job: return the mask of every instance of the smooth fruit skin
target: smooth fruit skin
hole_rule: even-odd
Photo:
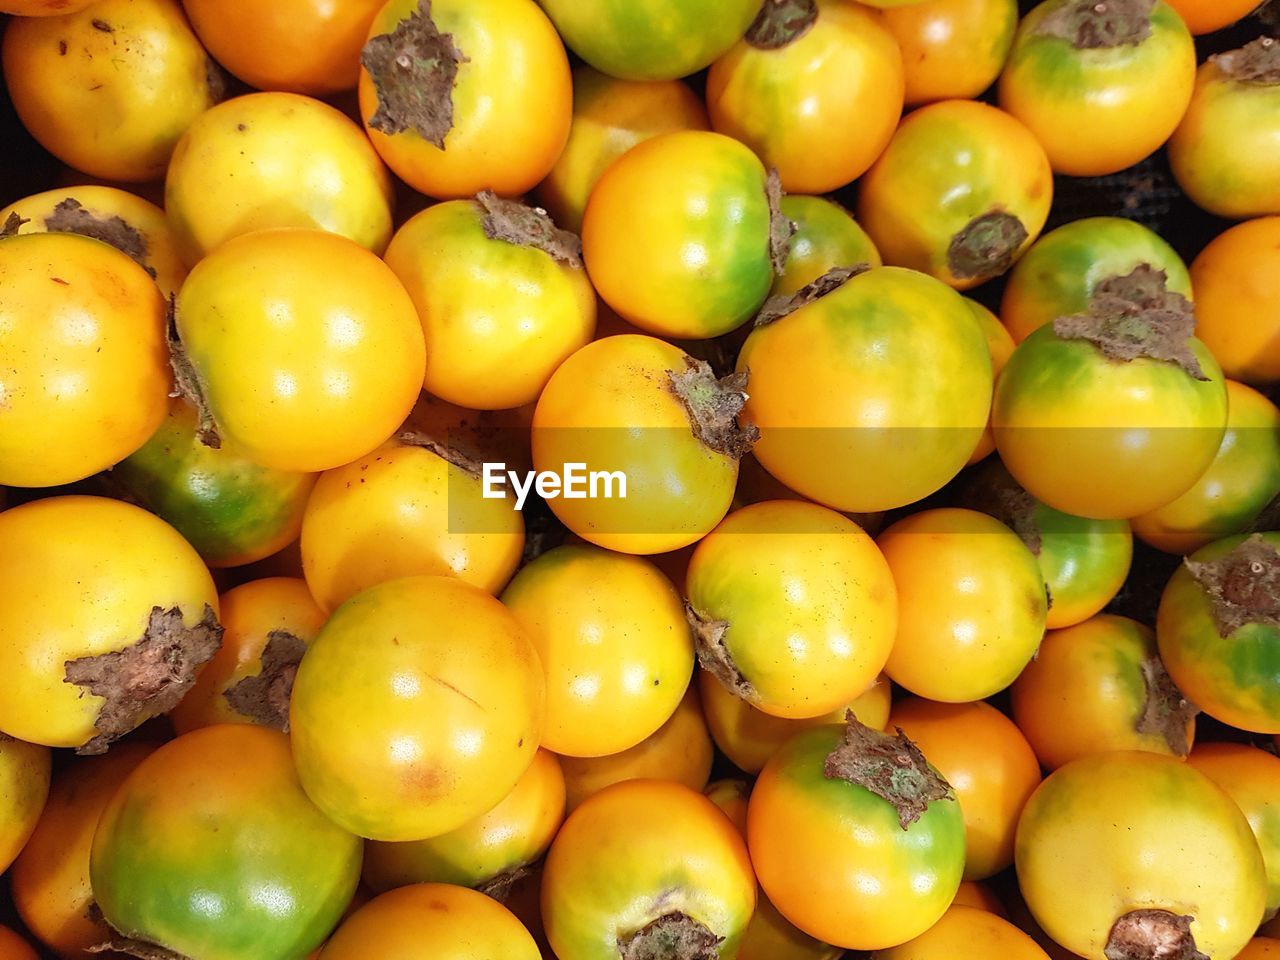
[[[564,545],[541,555],[521,570],[500,597],[536,645],[547,681],[547,709],[541,745],[559,754],[581,757],[605,757],[631,748],[656,732],[673,714],[688,688],[694,665],[694,649],[681,598],[667,578],[647,560],[586,545]]]
[[[1186,110],[1195,81],[1196,51],[1190,34],[1178,14],[1164,1],[1157,2],[1150,15],[1151,34],[1139,44],[1122,44],[1111,48],[1078,50],[1065,38],[1036,33],[1044,19],[1073,0],[1046,0],[1021,20],[1008,63],[999,79],[999,105],[1024,123],[1042,143],[1055,172],[1080,177],[1108,175],[1129,167],[1153,153],[1170,138]],[[1089,136],[1079,136],[1081,129],[1089,129]]]
[[[115,745],[106,756],[78,758],[59,771],[30,840],[14,863],[10,878],[13,903],[27,928],[50,949],[62,957],[88,958],[87,948],[105,942],[110,932],[103,921],[89,914],[94,898],[89,876],[90,853],[94,832],[103,810],[127,775],[157,747],[148,741],[129,741]]]
[[[395,842],[424,839],[453,830],[496,805],[515,785],[536,754],[544,712],[544,683],[537,653],[517,622],[496,599],[478,589],[449,577],[410,577],[384,583],[357,594],[334,613],[310,646],[295,678],[290,715],[294,757],[306,792],[336,822],[365,838]]]
[[[1035,242],[1011,272],[1000,307],[1000,317],[1016,342],[1021,343],[1035,330],[1063,316],[1086,312],[1097,285],[1104,280],[1127,275],[1144,263],[1165,273],[1167,289],[1194,300],[1188,268],[1169,244],[1141,223],[1117,217],[1094,217],[1070,222],[1048,233]]]
[[[1264,395],[1242,384],[1228,379],[1228,423],[1216,458],[1207,470],[1186,493],[1160,509],[1132,519],[1133,530],[1141,540],[1167,553],[1189,554],[1214,541],[1243,531],[1251,526],[1280,493],[1280,410]]]
[[[1149,697],[1142,663],[1158,656],[1154,631],[1144,625],[1124,617],[1102,614],[1069,628],[1048,631],[1035,658],[1012,685],[1012,717],[1045,768],[1053,770],[1081,756],[1104,751],[1143,751],[1172,756],[1173,750],[1163,734],[1138,730]],[[1187,720],[1185,745],[1191,745],[1195,735],[1195,717]]]
[[[17,18],[6,30],[3,43],[3,65],[9,93],[24,126],[47,150],[69,166],[108,181],[146,182],[162,176],[178,138],[190,123],[219,100],[224,79],[189,27],[177,0],[97,0],[93,8],[57,16]]]
[[[997,316],[986,307],[974,300],[965,297],[966,305],[982,329],[992,361],[993,375],[997,379],[1016,346],[1012,338]],[[982,460],[995,451],[994,436],[989,422],[968,462],[970,466]]]
[[[8,927],[0,926],[0,960],[39,960],[38,954],[29,944]]]
[[[4,872],[26,846],[41,816],[49,792],[51,769],[51,753],[46,747],[0,735],[0,873]]]
[[[1275,960],[1280,957],[1280,940],[1259,936],[1251,940],[1237,956],[1234,960]]]
[[[1168,0],[1169,4],[1179,13],[1193,35],[1201,35],[1221,29],[1241,19],[1260,5],[1259,0]]]
[[[883,11],[884,22],[900,45],[905,75],[905,97],[907,105],[918,105],[941,100],[977,98],[995,82],[1011,49],[1018,20],[1017,0],[925,0]]]
[[[1280,294],[1273,281],[1280,264],[1280,217],[1264,217],[1234,226],[1216,237],[1193,262],[1190,273],[1196,285],[1197,336],[1210,348],[1228,377],[1250,384],[1263,385],[1280,381]]]
[[[725,960],[733,958],[756,905],[756,886],[746,845],[734,826],[709,799],[682,785],[660,780],[634,780],[608,787],[579,806],[566,821],[547,856],[542,885],[542,912],[549,942],[559,960],[612,960],[620,955],[619,942],[652,922],[672,913],[683,913],[724,939],[714,955]]]
[[[607,169],[591,192],[582,223],[583,256],[592,282],[602,299],[626,321],[658,336],[706,340],[741,326],[763,303],[774,277],[770,254],[771,209],[766,192],[766,168],[746,146],[720,133],[685,131],[659,135],[631,148]]]
[[[164,340],[165,305],[159,290],[148,274],[127,256],[97,240],[65,234],[34,234],[0,240],[0,423],[0,485],[46,487],[77,481],[119,462],[144,444],[164,419],[171,379]]]
[[[947,703],[962,703],[982,699],[1008,687],[1031,660],[1044,635],[1047,600],[1039,568],[1032,553],[1010,529],[991,517],[967,509],[943,508],[921,512],[900,520],[880,535],[878,542],[898,586],[898,632],[884,672],[894,681],[919,696]]]
[[[932,801],[921,817],[903,831],[893,805],[860,786],[824,776],[824,761],[842,739],[843,727],[829,726],[805,731],[792,738],[769,760],[756,783],[748,809],[748,841],[757,876],[765,893],[788,921],[819,940],[852,949],[871,950],[898,944],[922,933],[947,911],[961,880],[965,853],[964,824],[960,808],[953,798]]]
[[[948,100],[918,109],[904,119],[889,144],[860,184],[858,218],[873,240],[887,264],[923,271],[959,290],[967,290],[996,274],[973,276],[956,274],[949,257],[953,238],[975,219],[997,210],[1018,217],[1028,236],[1011,255],[1012,264],[1042,232],[1054,194],[1049,162],[1033,134],[1014,117],[989,105],[967,100]]]
[[[820,717],[853,701],[875,681],[890,654],[898,619],[893,576],[874,540],[852,521],[827,508],[799,501],[776,500],[750,505],[734,512],[697,545],[687,571],[686,590],[691,611],[703,623],[723,622],[728,625],[718,642],[733,661],[734,669],[752,689],[745,699],[762,712],[789,720]]]
[[[1136,909],[1160,909],[1194,917],[1190,928],[1198,949],[1210,957],[1233,958],[1251,937],[1263,914],[1267,886],[1262,859],[1247,820],[1233,801],[1210,780],[1180,760],[1149,753],[1123,752],[1098,753],[1076,760],[1050,775],[1029,801],[1018,826],[1016,863],[1020,889],[1035,919],[1058,944],[1083,957],[1100,960],[1115,920]]]
[[[977,444],[989,416],[992,364],[982,331],[961,298],[938,281],[907,269],[884,267],[855,276],[833,292],[776,321],[752,330],[739,356],[736,369],[750,374],[744,418],[760,427],[761,435],[752,452],[775,479],[811,500],[840,511],[871,512],[905,506],[937,491],[958,473]]]
[[[999,711],[984,702],[945,704],[909,697],[895,704],[886,729],[901,729],[914,742],[953,788],[965,818],[966,833],[965,881],[989,878],[1012,864],[1016,826],[1024,804],[1041,781],[1039,763],[1029,743],[1016,726]]]
[[[538,0],[569,47],[594,68],[606,74],[626,80],[667,80],[688,76],[708,66],[741,37],[760,9],[754,0],[612,0],[589,6],[572,0]]]
[[[870,238],[849,212],[833,201],[823,197],[798,195],[785,195],[780,203],[781,211],[796,227],[783,271],[775,278],[770,291],[771,296],[794,293],[835,267],[863,264],[874,267],[882,266],[882,260]]]
[[[414,305],[390,268],[353,241],[317,230],[283,229],[256,232],[230,240],[195,266],[177,300],[177,329],[219,431],[252,461],[274,469],[316,472],[351,462],[379,446],[400,426],[420,393],[425,365],[425,348]]]
[[[81,747],[97,734],[95,723],[105,700],[65,680],[65,662],[118,651],[142,639],[153,607],[180,609],[185,626],[199,624],[208,606],[217,615],[218,601],[211,575],[196,553],[171,526],[136,506],[96,497],[64,496],[30,502],[0,513],[0,598],[0,673],[7,681],[0,689],[0,730],[28,741],[59,747]]]
[[[375,956],[382,960],[537,960],[541,957],[535,941],[516,917],[498,902],[478,892],[446,884],[429,883],[405,887],[385,893],[366,904],[341,925],[319,955],[318,960],[362,960]]]
[[[817,194],[836,190],[864,173],[888,144],[902,113],[903,63],[896,41],[879,14],[849,0],[818,0],[816,20],[799,36],[779,49],[760,49],[743,38],[712,65],[707,80],[707,103],[713,129],[749,145],[769,168],[777,170],[786,192]]]
[[[358,79],[360,54],[372,19],[382,5],[382,0],[345,0],[339,4],[320,0],[290,0],[269,4],[243,4],[228,0],[183,0],[183,6],[199,39],[219,63],[250,86],[264,90],[280,90],[319,96],[355,88]]]
[[[165,179],[165,207],[183,257],[190,266],[227,241],[256,230],[289,227],[323,230],[343,236],[380,255],[392,234],[392,185],[387,170],[358,125],[332,106],[295,93],[251,93],[217,105],[193,122],[176,146]]]
[[[413,298],[428,346],[425,387],[431,394],[469,409],[510,409],[535,402],[552,373],[572,353],[593,339],[597,298],[582,264],[562,262],[544,250],[487,237],[485,208],[477,202],[460,200],[437,204],[412,218],[398,230],[383,257]]]
[[[3,0],[0,4],[0,13],[9,14],[22,17],[33,17],[60,16],[76,12],[90,4],[94,0]]]
[[[1047,954],[1025,933],[1007,921],[985,910],[961,905],[951,907],[936,924],[923,934],[901,945],[873,953],[870,960],[988,960],[997,956],[1002,960],[1048,960]]]
[[[572,114],[572,82],[568,58],[552,24],[532,0],[432,0],[429,13],[439,32],[450,35],[466,62],[459,64],[452,93],[453,122],[441,150],[413,128],[391,135],[368,126],[380,103],[376,86],[367,69],[362,68],[358,87],[360,111],[372,144],[390,168],[411,187],[436,199],[463,198],[489,188],[501,196],[519,196],[534,187],[552,169],[568,138]],[[419,0],[388,0],[374,19],[369,34],[370,39],[391,33],[419,9]]]
[[[1280,627],[1263,623],[1244,624],[1224,638],[1219,632],[1212,615],[1209,597],[1184,564],[1178,567],[1161,596],[1156,626],[1160,652],[1172,677],[1188,698],[1215,719],[1247,731],[1272,734],[1280,733]],[[1237,535],[1211,544],[1191,554],[1190,560],[1207,563],[1232,551],[1246,537]],[[1280,533],[1262,533],[1263,540],[1274,548],[1280,547]]]
[[[1007,917],[1007,913],[1002,903],[987,884],[975,881],[966,881],[961,884],[956,896],[953,901],[952,906],[966,906],[986,911],[1002,918]]]
[[[1090,341],[1061,339],[1049,324],[1031,334],[1014,352],[997,383],[991,417],[997,446],[1006,468],[1033,497],[1065,513],[1092,519],[1125,519],[1162,507],[1187,491],[1212,463],[1227,423],[1227,394],[1221,369],[1204,344],[1194,337],[1187,342],[1207,379],[1197,380],[1173,362],[1141,358],[1126,362],[1111,361]]]
[[[758,896],[756,910],[744,936],[736,960],[839,960],[846,955],[842,948],[823,943],[802,932],[785,918],[762,892]]]
[[[676,80],[652,81],[627,81],[608,76],[586,65],[573,70],[573,117],[568,141],[553,168],[535,190],[536,199],[562,228],[580,233],[588,198],[596,183],[614,161],[634,145],[666,132],[710,129],[707,111],[701,99],[685,84]]]
[[[1260,847],[1268,877],[1267,916],[1273,916],[1280,908],[1280,811],[1275,802],[1280,793],[1280,760],[1273,754],[1244,744],[1226,743],[1210,743],[1197,746],[1188,757],[1188,763],[1217,784],[1235,801],[1247,818]]]

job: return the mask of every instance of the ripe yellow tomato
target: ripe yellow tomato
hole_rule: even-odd
[[[982,699],[1008,687],[1030,662],[1044,636],[1047,601],[1045,588],[1036,559],[1013,531],[988,515],[965,509],[945,508],[921,512],[900,520],[881,534],[878,541],[898,587],[898,632],[884,672],[916,695],[947,703],[961,703]]]
[[[696,546],[686,577],[689,613],[701,665],[731,691],[762,712],[789,720],[819,717],[851,702],[870,686],[886,664],[897,624],[896,592],[890,570],[874,541],[856,524],[832,510],[802,501],[780,500],[754,504],[734,512]]]
[[[694,665],[694,646],[680,597],[665,576],[647,560],[586,545],[565,545],[543,554],[522,569],[500,597],[536,645],[547,680],[547,712],[541,744],[556,753],[578,757],[598,757],[621,753],[649,737],[669,720],[687,690]]]
[[[997,378],[1017,345],[998,317],[983,305],[966,297],[965,302],[982,329],[992,361],[993,375]],[[972,465],[986,458],[995,450],[994,436],[989,422],[968,462]]]
[[[824,943],[804,933],[787,920],[764,894],[759,893],[756,910],[744,936],[736,960],[839,960],[847,955],[842,948]]]
[[[1235,960],[1277,960],[1280,956],[1280,940],[1259,936],[1251,940],[1240,953],[1236,956]]]
[[[482,482],[450,448],[412,438],[395,440],[350,463],[322,474],[306,506],[301,533],[302,564],[307,582],[320,607],[330,612],[361,590],[402,576],[447,574],[495,595],[503,588],[519,564],[525,541],[523,516],[508,498],[485,499]]]
[[[726,779],[709,783],[703,791],[704,795],[719,807],[744,837],[746,832],[746,819],[751,786],[746,780]]]
[[[952,906],[967,906],[986,911],[1006,919],[1007,913],[999,898],[994,894],[989,886],[984,883],[976,881],[966,881],[961,883],[954,900]]]
[[[1025,933],[1007,921],[987,911],[963,905],[953,905],[934,926],[919,936],[901,945],[873,953],[870,960],[987,960],[998,957],[1002,960],[1048,960],[1047,954]]]
[[[1244,17],[1252,10],[1260,6],[1259,0],[1168,0],[1169,4],[1178,12],[1194,36],[1213,32],[1227,26]]]
[[[113,465],[140,448],[160,425],[167,409],[171,378],[165,346],[165,303],[153,279],[126,255],[101,242],[77,235],[46,233],[0,239],[0,485],[45,487],[74,482]]]
[[[1015,864],[1020,888],[1036,921],[1053,940],[1079,956],[1103,958],[1104,952],[1130,942],[1130,956],[1179,955],[1181,950],[1198,950],[1210,957],[1235,957],[1251,937],[1263,914],[1267,887],[1262,858],[1246,818],[1232,800],[1206,777],[1178,759],[1150,753],[1121,751],[1093,754],[1073,761],[1050,775],[1028,802],[1018,826]]]
[[[42,814],[50,788],[51,754],[47,747],[15,739],[0,733],[0,872],[7,870],[27,844]]]
[[[977,98],[996,81],[1011,49],[1018,20],[1017,0],[925,0],[883,11],[884,22],[899,43],[904,66],[906,103],[913,106],[940,100]]]
[[[1107,751],[1144,751],[1185,758],[1194,740],[1196,710],[1171,681],[1157,650],[1154,631],[1125,617],[1103,614],[1076,625],[1047,633],[1036,657],[1012,685],[1012,716],[1044,767],[1052,770],[1086,754]]]
[[[296,674],[290,712],[293,752],[305,790],[327,815],[361,837],[394,842],[426,839],[455,829],[490,809],[509,793],[536,755],[544,712],[544,683],[537,652],[514,618],[497,600],[477,588],[450,577],[408,577],[375,586],[356,595],[332,615],[310,647]]]
[[[578,237],[557,230],[544,215],[524,205],[487,194],[475,200],[448,201],[429,208],[402,225],[386,251],[385,260],[405,286],[418,311],[428,345],[425,387],[431,394],[469,409],[507,409],[535,402],[554,370],[572,353],[593,339],[597,298],[581,262]]]
[[[372,144],[394,172],[414,189],[440,199],[468,197],[488,188],[502,196],[516,196],[534,187],[551,169],[568,139],[572,113],[572,82],[568,60],[555,28],[533,0],[435,0],[427,6],[416,0],[389,0],[374,18],[361,59],[359,107]]]
[[[882,260],[872,241],[848,211],[829,199],[814,196],[788,195],[783,197],[780,205],[781,211],[796,227],[782,272],[774,280],[770,295],[792,294],[816,280],[833,268],[866,264],[873,267],[882,266]]]
[[[860,185],[858,215],[887,264],[923,271],[957,289],[966,290],[1008,271],[1040,233],[1048,217],[1054,187],[1048,159],[1033,134],[1014,117],[986,104],[965,100],[949,100],[924,107],[908,115]]]
[[[177,332],[214,425],[252,461],[278,469],[317,473],[353,461],[386,441],[408,415],[422,386],[426,358],[421,327],[412,303],[392,271],[375,256],[352,241],[319,230],[283,229],[254,232],[231,240],[200,262],[189,276],[177,300]]]
[[[551,171],[536,189],[535,196],[562,228],[580,232],[589,196],[597,181],[614,161],[633,146],[663,133],[687,130],[707,130],[709,125],[706,108],[693,90],[678,80],[642,81],[623,80],[603,74],[586,65],[573,70],[573,117],[568,141]]]
[[[713,128],[750,146],[768,167],[777,170],[785,191],[816,194],[834,190],[863,175],[887,145],[902,113],[903,60],[893,36],[877,13],[848,0],[813,0],[800,15],[789,5],[766,4],[746,35],[712,65],[707,80],[707,102]]]
[[[94,0],[0,0],[0,13],[9,14],[22,17],[58,16],[73,13],[89,5]]]
[[[380,255],[392,234],[392,189],[389,175],[359,126],[333,107],[301,95],[272,92],[247,95],[221,103],[195,120],[177,143],[165,179],[165,208],[182,256],[190,266],[230,239],[258,230],[287,227],[323,230],[343,236]]]
[[[26,129],[51,153],[70,166],[107,180],[141,182],[161,177],[177,141],[188,125],[220,99],[225,80],[190,28],[178,0],[97,0],[92,7],[58,16],[22,17],[10,23],[3,40],[3,67],[9,93]]]
[[[29,741],[97,753],[144,721],[172,709],[219,647],[218,600],[209,572],[196,553],[171,526],[136,506],[95,497],[63,496],[30,502],[0,513],[0,598],[0,674],[8,678],[0,693],[0,730]]]
[[[8,927],[0,926],[0,960],[40,960],[33,948],[15,932]]]

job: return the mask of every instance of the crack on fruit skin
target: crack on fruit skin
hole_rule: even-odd
[[[1212,561],[1196,561],[1188,557],[1183,562],[1193,578],[1208,597],[1213,620],[1220,636],[1226,640],[1242,627],[1255,624],[1280,629],[1280,549],[1270,543],[1260,534],[1254,533],[1225,555]]]
[[[811,29],[818,18],[817,0],[765,0],[761,10],[747,30],[743,39],[749,45],[760,50],[772,50],[781,49],[800,39]]]
[[[196,438],[203,445],[212,449],[221,449],[221,435],[207,400],[207,392],[194,365],[190,359],[178,333],[176,319],[176,295],[170,294],[166,330],[170,366],[174,379],[174,386],[169,395],[172,399],[182,398],[195,409],[197,416]]]
[[[546,253],[558,262],[579,270],[583,268],[581,239],[575,234],[557,227],[545,209],[502,198],[491,191],[483,191],[476,195],[476,201],[484,212],[482,226],[487,239],[504,241],[513,245],[531,247]]]
[[[730,625],[727,621],[710,619],[701,614],[686,599],[685,614],[695,641],[695,649],[700,666],[714,677],[731,693],[749,703],[756,703],[758,696],[753,686],[740,671],[726,645],[724,639]]]
[[[734,460],[740,460],[759,438],[760,432],[754,424],[741,425],[736,421],[746,402],[747,372],[739,372],[717,379],[709,363],[686,356],[686,369],[682,371],[667,371],[671,391],[684,407],[694,436],[708,448]]]
[[[1011,268],[1019,251],[1030,237],[1028,230],[1018,217],[1005,211],[996,209],[975,217],[953,236],[948,248],[947,262],[950,271],[957,279],[983,281],[1003,274]]]
[[[790,255],[792,238],[798,231],[798,225],[782,212],[781,203],[783,192],[779,172],[775,169],[770,169],[766,179],[766,196],[770,214],[769,254],[774,275],[779,277],[783,274]]]
[[[146,239],[138,230],[117,214],[106,219],[93,216],[75,197],[67,197],[56,205],[52,213],[44,219],[45,230],[52,233],[69,233],[88,237],[108,244],[127,255],[147,271],[153,280],[157,277],[156,269],[147,263],[148,247]]]
[[[307,646],[305,642],[289,631],[277,629],[270,632],[260,660],[260,669],[258,674],[244,678],[223,692],[223,696],[232,709],[256,723],[286,733],[290,732],[289,721],[289,709],[294,678]]]
[[[1183,695],[1169,674],[1158,654],[1153,653],[1143,660],[1140,665],[1147,695],[1143,711],[1136,721],[1135,728],[1139,733],[1161,736],[1175,756],[1185,759],[1191,751],[1191,738],[1188,733],[1188,724],[1201,711]]]
[[[846,713],[846,727],[841,742],[826,758],[823,775],[829,780],[840,780],[863,787],[893,806],[903,831],[920,819],[933,801],[955,799],[950,784],[930,766],[924,755],[899,726],[895,736],[875,730],[861,723],[850,708]]]
[[[1198,950],[1189,928],[1195,917],[1180,915],[1160,909],[1138,909],[1130,912],[1117,919],[1111,930],[1104,952],[1106,960],[1211,960],[1208,956]]]
[[[1068,40],[1076,49],[1109,49],[1121,46],[1138,46],[1152,35],[1151,16],[1155,6],[1155,0],[1071,0],[1045,16],[1035,30],[1036,34]]]
[[[1261,37],[1239,49],[1211,56],[1209,60],[1226,76],[1236,82],[1259,86],[1272,86],[1280,84],[1280,40],[1273,37]]]
[[[671,912],[658,918],[636,931],[618,939],[618,953],[620,960],[718,960],[720,953],[719,947],[725,941],[695,919],[682,912]]]
[[[763,327],[782,319],[809,304],[817,301],[838,289],[851,279],[872,269],[869,263],[862,263],[851,266],[832,268],[816,279],[793,293],[775,295],[767,300],[753,321],[753,328]]]

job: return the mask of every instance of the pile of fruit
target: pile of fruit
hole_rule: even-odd
[[[1280,0],[426,0],[0,0],[0,960],[837,960],[1263,960],[1280,955],[1280,357]]]

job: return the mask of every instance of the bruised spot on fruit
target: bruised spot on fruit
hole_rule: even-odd
[[[20,229],[24,224],[30,222],[29,220],[21,217],[16,212],[10,214],[0,228],[0,239],[4,239],[17,236]]]
[[[1011,268],[1018,252],[1030,237],[1027,229],[1018,217],[1003,210],[992,210],[973,219],[952,237],[948,250],[948,269],[958,279],[983,281],[1003,274]]]
[[[1199,709],[1186,698],[1173,681],[1159,656],[1153,653],[1142,661],[1141,668],[1147,692],[1145,707],[1134,726],[1138,733],[1162,736],[1175,756],[1186,758],[1192,749],[1187,727],[1191,719],[1199,713]]]
[[[476,479],[483,475],[483,467],[480,461],[472,458],[453,446],[436,440],[423,433],[415,431],[403,431],[395,438],[404,445],[424,449],[432,453]]]
[[[300,638],[286,630],[274,630],[269,633],[260,661],[260,671],[257,675],[244,678],[222,693],[233,710],[256,723],[287,733],[289,732],[289,711],[292,689],[298,666],[307,648]]]
[[[1178,915],[1165,910],[1146,909],[1132,911],[1119,918],[1113,926],[1104,951],[1107,960],[1211,960],[1208,956],[1198,950],[1190,930],[1194,917]]]
[[[1035,31],[1039,35],[1061,38],[1070,42],[1077,49],[1107,49],[1125,45],[1138,46],[1152,35],[1151,18],[1156,0],[1074,0],[1052,11],[1041,20]]]
[[[694,609],[691,603],[685,601],[686,617],[694,637],[696,653],[700,666],[714,677],[728,690],[736,696],[748,702],[755,702],[757,695],[752,685],[738,668],[724,641],[730,625],[727,621],[707,618]]]
[[[745,42],[754,48],[766,50],[780,49],[796,41],[809,31],[818,18],[818,8],[816,0],[765,0],[763,6],[744,36]]]
[[[950,785],[928,762],[924,755],[899,727],[894,736],[872,729],[859,721],[850,708],[846,713],[846,729],[841,742],[826,758],[823,774],[827,779],[840,780],[863,787],[891,804],[896,810],[900,826],[905,830],[925,813],[932,802],[939,800],[954,800]]]
[[[790,294],[779,294],[767,300],[753,321],[753,327],[762,327],[782,319],[803,307],[818,300],[841,287],[849,280],[871,269],[870,264],[862,263],[845,267],[834,267],[813,281]]]
[[[580,238],[572,232],[558,228],[545,209],[530,206],[518,201],[501,198],[487,190],[477,194],[475,201],[485,213],[482,224],[486,237],[521,246],[533,247],[546,253],[559,263],[565,263],[576,269],[582,269],[582,246]]]
[[[212,449],[221,449],[221,437],[207,400],[207,394],[179,336],[176,323],[176,297],[171,293],[168,306],[167,331],[167,341],[171,369],[174,377],[174,389],[170,394],[170,398],[181,398],[192,405],[197,415],[196,437],[201,444]]]
[[[1261,534],[1254,534],[1243,541],[1227,554],[1212,561],[1197,561],[1187,558],[1184,562],[1192,576],[1208,596],[1215,625],[1224,639],[1243,626],[1257,624],[1280,629],[1280,549],[1265,540]]]
[[[533,872],[533,863],[517,865],[493,876],[476,886],[477,891],[484,894],[499,903],[505,904],[509,898],[514,886]]]
[[[91,22],[91,26],[98,31],[108,33],[114,33],[114,29],[110,24],[103,20],[95,18]]]
[[[695,919],[681,912],[671,912],[660,917],[634,932],[618,939],[618,952],[620,960],[718,960],[720,953],[719,947],[725,941]]]
[[[453,91],[459,66],[468,60],[454,43],[452,34],[440,33],[431,17],[431,0],[420,0],[418,8],[405,19],[399,22],[391,33],[372,36],[363,49],[360,62],[372,79],[377,95],[377,109],[368,121],[371,128],[389,136],[411,130],[441,150],[445,149],[445,140],[453,125]]]
[[[770,213],[770,226],[769,247],[771,264],[775,275],[779,276],[783,274],[790,255],[792,238],[798,230],[798,225],[783,213],[781,207],[783,192],[779,172],[775,169],[770,169],[766,178],[766,196]]]
[[[1221,72],[1233,81],[1254,85],[1265,86],[1280,84],[1280,41],[1273,37],[1262,37],[1239,49],[1212,56],[1210,60]]]
[[[1174,363],[1200,382],[1209,380],[1189,344],[1195,333],[1195,318],[1191,302],[1183,295],[1167,288],[1165,272],[1143,262],[1127,275],[1108,278],[1097,285],[1086,312],[1057,318],[1053,323],[1053,330],[1063,340],[1084,340],[1094,344],[1109,360],[1128,362],[1142,358]]]
[[[81,755],[103,754],[113,741],[130,732],[146,720],[165,714],[175,706],[193,685],[199,671],[216,653],[221,645],[223,630],[212,608],[206,604],[201,620],[194,627],[186,627],[181,608],[152,607],[143,637],[123,650],[66,661],[64,682],[79,686],[104,700],[95,723],[98,734],[76,750]]]
[[[736,373],[717,379],[709,363],[686,356],[686,369],[682,371],[667,371],[671,390],[685,408],[693,434],[708,448],[735,460],[741,459],[759,438],[759,430],[753,423],[743,427],[736,419],[746,403],[747,372]]]
[[[45,230],[52,233],[72,233],[105,242],[124,253],[145,269],[152,279],[156,279],[156,270],[147,263],[148,247],[146,239],[138,230],[118,215],[103,219],[92,214],[75,197],[67,197],[56,205],[52,213],[44,219]]]

